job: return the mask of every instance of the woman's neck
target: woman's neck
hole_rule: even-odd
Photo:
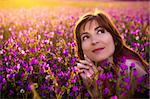
[[[113,60],[113,56],[110,57],[104,60],[97,63],[97,66],[99,66],[103,68],[107,67],[114,63]]]
[[[104,65],[106,62],[113,63],[113,56],[110,57],[102,61],[98,62],[98,65]]]

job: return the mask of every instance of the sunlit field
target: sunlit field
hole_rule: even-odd
[[[35,83],[37,93],[44,99],[52,98],[56,97],[59,99],[63,97],[64,93],[75,97],[80,91],[80,82],[77,75],[74,74],[74,70],[73,68],[76,64],[77,56],[75,48],[77,44],[73,38],[73,31],[75,24],[79,17],[87,12],[92,11],[96,9],[104,11],[110,15],[112,19],[128,46],[139,53],[148,63],[149,61],[149,44],[150,46],[149,37],[149,28],[150,30],[149,21],[150,23],[149,14],[148,2],[104,2],[92,1],[88,2],[82,1],[68,1],[64,0],[60,1],[42,0],[0,0],[0,95],[1,99],[7,99],[12,97],[13,99],[22,98],[27,99],[33,96],[30,86],[31,84]]]

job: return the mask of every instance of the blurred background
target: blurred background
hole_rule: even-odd
[[[87,2],[94,2],[92,3],[96,2],[95,3],[101,2],[105,3],[104,2],[110,3],[108,2],[132,2],[137,3],[135,2],[150,1],[148,0],[0,0],[0,5],[1,5],[0,7],[2,8],[9,7],[7,8],[12,7],[26,7],[41,6],[50,6],[48,7],[53,6],[60,6],[73,5],[77,5],[78,3],[82,3],[82,4],[78,4],[81,5],[83,4],[84,5],[85,2],[89,4],[89,5],[91,4]]]

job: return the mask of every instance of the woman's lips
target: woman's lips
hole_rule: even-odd
[[[94,53],[95,53],[99,52],[105,48],[97,48],[91,51]]]

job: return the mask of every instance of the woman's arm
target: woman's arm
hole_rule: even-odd
[[[138,61],[133,59],[127,59],[125,64],[128,66],[128,73],[130,73],[130,67],[133,63],[135,67],[134,67],[137,71],[137,78],[138,78],[146,74],[147,74],[145,70],[144,69],[144,68],[141,63],[141,62]]]

